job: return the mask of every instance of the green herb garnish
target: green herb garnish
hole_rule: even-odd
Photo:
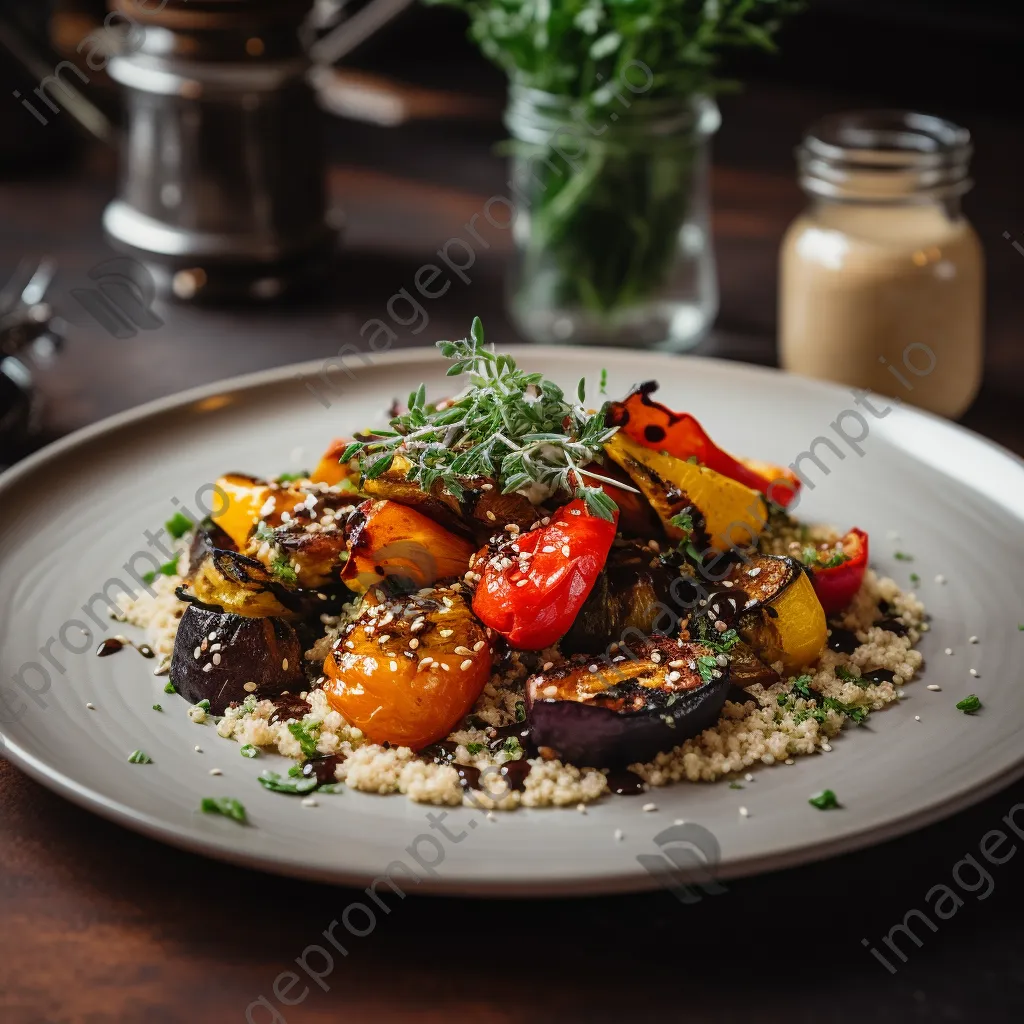
[[[732,781],[728,784],[730,789],[742,790],[744,787],[736,781]]]
[[[221,797],[217,798],[203,798],[199,809],[204,813],[211,814],[219,814],[243,824],[247,824],[247,816],[245,808],[237,799],[230,797]]]
[[[843,702],[835,698],[824,696],[819,699],[822,707],[836,711],[848,717],[858,725],[868,717],[868,712],[863,707]]]
[[[466,745],[466,748],[469,754],[474,756],[482,751],[484,747],[483,743],[474,742]]]
[[[866,688],[871,685],[870,681],[852,672],[844,666],[837,666],[835,670],[836,677],[844,681],[851,682],[862,688]]]
[[[175,685],[173,681],[168,681],[165,685],[164,692],[168,694],[176,694],[177,690]]]
[[[910,572],[909,577],[910,581],[915,584],[920,582],[920,576],[915,572]]]
[[[277,478],[278,482],[287,483],[294,482],[309,478],[309,472],[304,470],[305,471],[291,472],[279,474]]]
[[[293,782],[286,781],[277,773],[265,769],[258,778],[258,782],[266,789],[275,792],[293,795],[301,795],[306,794],[317,788],[317,779],[313,777],[299,777]]]
[[[211,707],[210,699],[203,699],[193,706],[199,708],[205,711],[209,711]]]
[[[840,807],[836,794],[830,789],[825,789],[820,793],[810,798],[809,803],[817,808],[822,810],[831,809],[835,809]]]
[[[814,678],[809,675],[805,674],[793,679],[791,693],[807,699],[817,697],[817,693],[811,689],[810,684]]]
[[[705,682],[709,682],[720,674],[720,668],[715,657],[708,655],[702,655],[696,659],[696,665],[698,673]]]
[[[297,571],[291,563],[290,559],[284,556],[279,556],[273,560],[270,566],[270,570],[274,575],[288,583],[297,583]]]
[[[160,566],[157,570],[151,571],[144,574],[143,579],[146,583],[151,583],[156,579],[158,575],[173,576],[177,574],[180,555],[175,555],[174,558]]]
[[[517,759],[523,757],[523,750],[519,741],[516,737],[511,736],[506,738],[502,748],[504,752],[508,757]]]
[[[179,539],[191,532],[194,527],[194,523],[186,516],[180,512],[176,512],[165,524],[165,529],[170,536],[175,539]]]
[[[243,745],[240,749],[241,756],[249,759],[253,759],[259,756],[260,754],[259,748],[250,743]]]
[[[837,550],[832,552],[829,558],[823,561],[819,558],[820,568],[827,569],[839,566],[851,560],[842,550]]]
[[[914,560],[913,556],[907,553],[900,551],[894,552],[894,557],[896,560],[909,562]]]
[[[514,705],[516,722],[521,722],[526,720],[526,709],[525,702],[521,700],[517,700]]]
[[[153,705],[152,706],[152,710],[159,712],[163,712],[163,707],[159,704],[155,704]]]
[[[128,762],[132,764],[150,764],[154,762],[150,757],[140,750],[136,750],[128,756]]]
[[[299,742],[302,753],[307,758],[318,757],[316,727],[307,728],[302,722],[292,721],[287,724],[288,730]]]
[[[590,512],[610,521],[617,506],[605,492],[586,481],[607,482],[634,490],[587,467],[603,458],[603,446],[618,429],[606,426],[603,412],[589,413],[581,403],[569,401],[559,387],[539,373],[520,371],[511,357],[486,349],[481,321],[475,317],[468,340],[438,342],[441,353],[452,362],[448,376],[468,376],[468,387],[441,411],[427,404],[424,385],[410,395],[408,412],[391,420],[390,429],[377,431],[371,440],[353,442],[342,455],[341,462],[358,456],[363,476],[375,480],[388,470],[399,451],[410,463],[406,476],[428,493],[438,484],[458,499],[463,495],[465,482],[478,477],[495,478],[504,493],[517,492],[548,496],[560,491],[584,499]]]
[[[956,709],[960,710],[966,714],[972,714],[977,711],[983,706],[979,696],[972,694],[960,701],[955,705]]]

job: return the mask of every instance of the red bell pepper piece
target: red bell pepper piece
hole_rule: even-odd
[[[799,478],[789,469],[751,460],[747,463],[736,458],[717,446],[695,418],[687,413],[676,413],[649,397],[658,386],[653,381],[638,386],[623,402],[611,403],[606,414],[609,425],[618,425],[633,441],[684,460],[695,457],[698,462],[765,495],[774,504],[784,508],[791,504],[801,485]]]
[[[519,547],[519,556],[504,547],[500,553],[491,555],[482,569],[476,566],[481,575],[472,603],[473,611],[481,621],[506,639],[511,646],[524,650],[539,650],[554,644],[569,630],[604,566],[616,532],[617,512],[612,522],[590,513],[584,501],[576,499],[564,506],[553,515],[549,524],[520,534],[512,540]],[[503,556],[513,559],[511,563],[502,569]]]
[[[826,614],[833,614],[847,607],[861,587],[867,565],[869,549],[868,534],[855,527],[844,536],[841,543],[847,561],[832,567],[809,567],[814,590]]]

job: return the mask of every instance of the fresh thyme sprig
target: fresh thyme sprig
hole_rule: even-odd
[[[481,320],[474,317],[469,338],[436,343],[443,356],[453,361],[446,375],[468,377],[468,385],[458,396],[438,407],[427,403],[424,385],[410,395],[408,412],[390,420],[390,429],[379,430],[369,439],[353,442],[340,457],[343,462],[357,456],[364,476],[374,480],[389,470],[398,455],[409,461],[406,476],[428,492],[438,484],[459,499],[468,481],[481,477],[496,479],[503,493],[522,492],[537,504],[560,491],[583,499],[592,513],[611,521],[617,505],[596,483],[606,482],[625,489],[632,489],[588,467],[602,457],[603,446],[618,429],[606,425],[603,409],[591,414],[585,408],[585,379],[580,379],[575,402],[543,374],[522,372],[511,357],[486,348]]]

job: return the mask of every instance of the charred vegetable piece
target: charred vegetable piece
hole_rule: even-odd
[[[193,606],[187,608],[179,624],[170,671],[171,677],[178,692],[193,704],[209,699],[211,713],[222,715],[230,703],[243,701],[252,694],[260,698],[271,698],[289,690],[299,691],[308,688],[302,665],[302,646],[292,625],[279,618],[254,618],[216,612]],[[255,682],[255,689],[246,687]]]
[[[868,533],[854,527],[841,541],[841,561],[833,556],[823,565],[820,558],[808,564],[814,589],[827,615],[835,614],[848,606],[862,585],[869,555]]]
[[[766,688],[772,685],[780,679],[779,674],[757,656],[752,648],[741,640],[729,651],[731,680],[735,686],[745,689],[756,684]],[[736,701],[737,695],[730,695],[728,699]]]
[[[178,590],[179,597],[205,608],[251,617],[278,616],[286,618],[337,611],[349,595],[346,588],[337,583],[322,590],[312,590],[299,587],[293,577],[285,577],[268,569],[263,563],[234,551],[209,548],[197,565],[191,567],[187,584]]]
[[[674,574],[660,557],[635,540],[627,544],[615,544],[611,549],[606,564],[568,633],[561,639],[560,648],[564,655],[585,652],[605,652],[610,644],[622,638],[624,634],[669,632],[673,622],[678,623],[681,616],[671,610],[670,588]]]
[[[702,465],[765,495],[776,505],[785,508],[791,503],[800,487],[800,480],[792,470],[756,460],[737,459],[717,446],[694,417],[686,413],[677,413],[649,397],[658,387],[656,382],[650,381],[638,386],[623,402],[610,404],[605,416],[609,424],[619,426],[621,431],[639,444],[684,460],[695,458]]]
[[[599,485],[618,507],[619,511],[618,529],[619,535],[625,538],[638,538],[644,540],[661,537],[664,533],[659,519],[646,497],[637,491],[627,473],[611,460],[607,459],[600,471],[602,476],[621,482],[625,487],[618,487],[611,483],[603,482]]]
[[[815,593],[810,577],[793,559],[776,559],[787,564],[791,574],[772,598],[763,599],[739,618],[737,628],[742,638],[749,644],[760,659],[769,664],[781,661],[786,671],[793,671],[814,663],[824,647],[827,636],[827,626],[824,611]],[[758,556],[761,564],[775,556]]]
[[[410,591],[427,587],[439,580],[464,576],[475,548],[470,541],[447,530],[414,508],[390,500],[370,500],[362,503],[348,519],[346,534],[349,556],[341,577],[348,587],[360,594],[387,578],[394,585]]]
[[[561,760],[582,766],[615,767],[650,759],[660,751],[671,749],[716,722],[730,689],[728,666],[719,665],[715,652],[707,646],[655,636],[631,645],[630,656],[616,662],[606,656],[591,659],[577,657],[552,671],[531,677],[527,682],[527,718],[534,744]]]
[[[351,480],[355,491],[355,482],[358,476],[357,471],[353,470],[350,463],[342,464],[339,460],[351,441],[344,439],[336,439],[330,445],[318,463],[310,478],[312,482],[336,486],[347,480]]]
[[[387,471],[373,479],[367,478],[362,481],[362,490],[372,497],[396,501],[413,507],[446,528],[458,532],[470,532],[481,538],[512,523],[526,530],[544,514],[531,504],[527,498],[517,493],[503,494],[494,481],[483,478],[468,478],[461,481],[465,493],[459,499],[438,483],[428,492],[423,490],[418,483],[407,478],[412,463],[404,456],[398,453]]]
[[[486,556],[482,566],[479,556],[473,566],[481,576],[473,600],[473,610],[483,623],[505,638],[512,647],[525,650],[539,650],[554,644],[569,630],[588,597],[606,561],[616,530],[615,523],[592,514],[583,500],[576,499],[553,514],[550,523],[512,537]]]
[[[485,631],[472,614],[461,591],[439,588],[429,598],[419,593],[407,598],[387,598],[379,587],[367,593],[357,619],[345,627],[323,667],[327,678],[324,688],[330,705],[375,742],[410,747],[416,751],[446,737],[472,707],[490,677],[493,656]]]
[[[671,521],[679,514],[690,509],[694,524],[694,535],[702,544],[705,538],[716,551],[725,551],[735,547],[745,547],[758,535],[767,518],[767,509],[763,497],[755,491],[706,467],[651,450],[619,431],[605,446],[606,454],[622,468],[647,499],[658,516],[667,535],[673,540],[681,541],[687,538],[686,532]]]

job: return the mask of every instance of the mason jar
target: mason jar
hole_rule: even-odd
[[[782,245],[780,261],[780,358],[786,370],[878,392],[949,417],[962,415],[978,392],[982,376],[984,260],[979,238],[961,211],[961,198],[970,188],[969,165],[972,149],[969,131],[939,117],[900,111],[870,111],[829,116],[810,128],[798,150],[800,183],[811,202],[789,229]]]
[[[635,74],[636,86],[620,87],[600,110],[565,97],[512,84],[505,121],[511,136],[510,187],[516,214],[513,230],[516,251],[507,277],[507,302],[518,331],[534,342],[629,346],[681,351],[696,345],[713,321],[718,309],[718,292],[709,221],[709,141],[721,122],[717,106],[711,98],[646,99]]]

